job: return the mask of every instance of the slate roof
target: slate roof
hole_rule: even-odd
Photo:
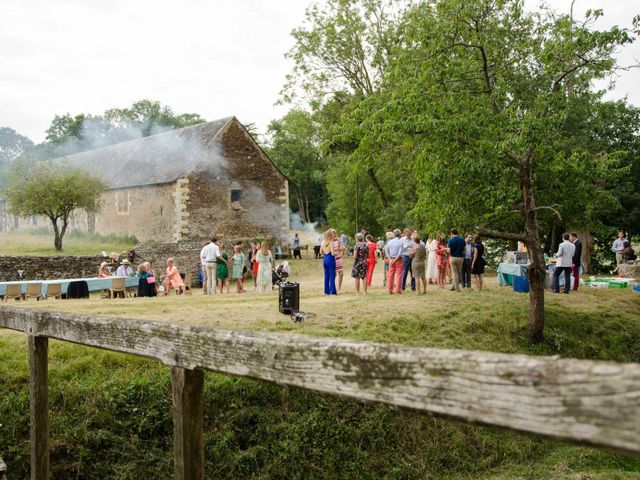
[[[227,117],[210,122],[158,134],[97,149],[57,158],[56,161],[65,161],[76,167],[101,177],[109,189],[158,184],[173,182],[191,172],[209,171],[225,163],[222,145],[217,136],[236,117]]]

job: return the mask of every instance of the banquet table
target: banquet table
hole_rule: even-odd
[[[111,288],[112,282],[114,278],[123,278],[121,277],[106,277],[102,278],[94,277],[88,278],[63,279],[45,280],[14,281],[8,282],[0,282],[0,296],[5,296],[7,284],[20,284],[22,293],[26,293],[28,284],[42,283],[42,289],[43,299],[46,295],[47,285],[52,284],[61,284],[61,294],[66,295],[70,283],[77,281],[86,281],[89,291],[99,291]],[[125,277],[125,284],[127,288],[137,287],[138,283],[138,278],[134,277]]]

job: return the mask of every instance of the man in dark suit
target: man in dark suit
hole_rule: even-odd
[[[580,277],[581,255],[582,251],[582,243],[578,238],[577,233],[573,232],[570,235],[570,241],[574,244],[575,248],[575,252],[572,261],[572,273],[575,281],[573,290],[577,290],[578,289]]]

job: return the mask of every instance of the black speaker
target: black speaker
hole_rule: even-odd
[[[279,285],[279,309],[280,313],[289,314],[294,310],[299,311],[299,284],[297,283],[284,282]]]

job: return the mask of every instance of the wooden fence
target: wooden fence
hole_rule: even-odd
[[[31,452],[31,479],[47,479],[49,467],[48,440],[48,338],[153,358],[171,367],[175,479],[202,479],[204,466],[202,390],[205,370],[258,379],[369,402],[376,402],[424,413],[450,417],[469,422],[497,426],[571,442],[586,444],[628,453],[640,454],[640,365],[445,349],[419,348],[390,344],[376,344],[339,339],[175,325],[159,322],[68,314],[0,307],[0,326],[28,334],[30,378]]]

